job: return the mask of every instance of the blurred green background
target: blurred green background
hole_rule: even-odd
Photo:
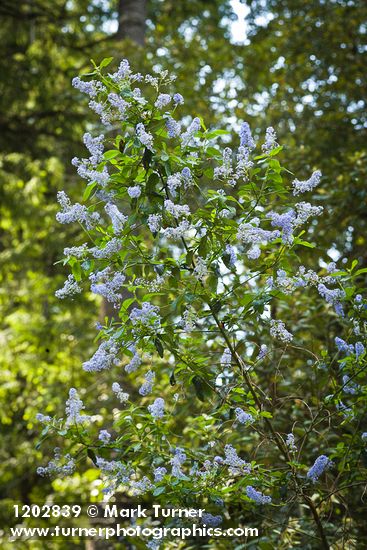
[[[61,303],[53,295],[68,274],[59,262],[63,248],[78,240],[78,229],[56,224],[56,191],[63,189],[80,201],[82,186],[70,163],[72,156],[83,156],[81,136],[96,125],[96,117],[88,110],[87,101],[71,85],[72,76],[89,70],[91,57],[98,62],[106,56],[114,56],[116,64],[126,56],[136,72],[165,67],[177,75],[176,89],[185,96],[184,113],[203,116],[207,126],[230,127],[237,120],[247,120],[258,137],[272,124],[284,146],[287,165],[300,179],[307,179],[313,169],[321,169],[325,177],[319,196],[327,212],[318,225],[320,243],[328,244],[331,258],[355,257],[366,266],[367,187],[366,182],[366,111],[367,3],[363,0],[184,0],[65,0],[1,0],[0,5],[2,55],[0,59],[0,248],[1,306],[0,353],[1,391],[0,498],[5,502],[42,502],[48,497],[64,500],[92,499],[96,492],[96,477],[92,466],[68,479],[54,481],[37,476],[36,469],[52,451],[53,444],[38,445],[40,428],[35,419],[37,412],[61,416],[69,386],[84,387],[92,400],[94,380],[81,370],[81,362],[90,356],[96,331],[94,324],[103,313],[101,305],[87,295],[75,302]],[[1,509],[0,530],[8,523],[7,512]],[[101,377],[98,381],[99,389],[109,382]]]

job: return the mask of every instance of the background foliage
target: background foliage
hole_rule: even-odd
[[[50,482],[37,476],[35,470],[42,456],[37,446],[39,427],[33,420],[39,410],[47,414],[61,412],[70,382],[87,388],[91,381],[79,367],[93,349],[94,323],[98,311],[104,316],[104,305],[89,297],[67,305],[61,304],[52,296],[65,277],[65,270],[57,262],[67,241],[76,240],[75,229],[61,228],[55,222],[57,189],[65,188],[73,198],[78,195],[80,185],[70,164],[71,158],[80,153],[81,134],[85,131],[86,103],[71,86],[71,78],[88,67],[90,57],[99,60],[106,56],[127,57],[143,70],[156,65],[173,70],[178,76],[179,87],[186,100],[184,110],[202,116],[208,126],[231,123],[234,117],[247,118],[260,134],[269,125],[276,127],[287,156],[287,166],[301,178],[315,168],[322,169],[325,180],[323,191],[329,214],[318,222],[318,242],[333,242],[332,255],[358,257],[361,265],[365,265],[366,199],[366,112],[365,108],[366,86],[365,74],[367,6],[363,1],[244,1],[249,8],[243,40],[235,42],[231,30],[231,21],[236,19],[232,3],[225,1],[174,2],[169,0],[134,2],[140,9],[137,29],[129,24],[131,2],[55,1],[51,3],[39,0],[16,3],[5,0],[0,7],[1,24],[0,33],[4,54],[1,58],[0,105],[0,178],[1,344],[1,399],[6,405],[1,412],[2,429],[0,478],[2,499],[11,498],[24,502],[41,501],[51,494],[64,499],[82,495],[89,500],[93,469],[69,482]],[[320,328],[320,339],[327,344],[336,329],[325,325],[316,310],[312,321]],[[144,33],[145,45],[137,45]]]

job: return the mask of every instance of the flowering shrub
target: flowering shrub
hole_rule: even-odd
[[[351,486],[361,496],[366,472],[366,307],[356,288],[367,269],[325,262],[315,254],[317,219],[324,209],[301,198],[322,183],[318,170],[303,181],[294,178],[277,160],[282,150],[273,127],[267,130],[264,143],[257,144],[246,121],[239,125],[236,149],[217,144],[220,138],[229,144],[229,132],[207,129],[201,118],[179,120],[179,111],[184,99],[179,93],[169,94],[173,80],[167,73],[143,76],[132,72],[126,59],[112,75],[105,68],[111,60],[105,60],[88,77],[74,79],[73,86],[90,96],[90,105],[106,128],[105,135],[84,134],[84,143],[90,156],[72,159],[81,178],[87,180],[82,202],[73,204],[64,191],[59,193],[59,223],[80,223],[87,240],[63,251],[72,272],[56,295],[63,300],[89,290],[114,305],[115,315],[98,326],[97,350],[83,365],[94,383],[109,370],[110,392],[102,413],[90,407],[85,415],[81,389],[70,388],[64,419],[38,415],[45,427],[42,435],[59,434],[69,441],[68,453],[62,457],[59,448],[49,465],[39,469],[39,474],[69,475],[87,456],[99,470],[106,494],[124,493],[166,504],[206,508],[205,524],[259,524],[260,534],[281,547],[327,548],[332,540],[356,538],[354,513],[341,535],[333,526],[344,511],[343,500]],[[321,335],[312,324],[316,316],[323,316],[326,333]],[[304,256],[311,265],[301,263]]]

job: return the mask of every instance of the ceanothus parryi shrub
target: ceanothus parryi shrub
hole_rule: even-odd
[[[304,547],[328,547],[328,537],[333,536],[325,519],[339,493],[351,486],[359,490],[366,472],[363,460],[367,439],[365,411],[366,401],[365,351],[366,315],[364,301],[354,285],[366,270],[318,261],[313,243],[305,240],[306,231],[315,238],[318,218],[324,209],[303,197],[320,185],[321,174],[317,170],[302,182],[281,166],[278,157],[281,151],[274,129],[269,127],[262,144],[257,144],[246,121],[238,125],[235,150],[217,143],[230,140],[228,131],[207,129],[201,118],[178,118],[184,99],[179,93],[169,94],[174,79],[164,72],[145,76],[133,73],[125,59],[113,75],[104,70],[110,60],[106,60],[87,77],[72,81],[76,88],[90,97],[90,106],[105,127],[105,135],[83,135],[89,157],[71,161],[87,184],[81,203],[73,203],[63,190],[58,194],[58,223],[80,223],[87,239],[63,251],[72,272],[56,295],[63,300],[88,289],[114,306],[114,314],[98,327],[98,349],[83,365],[94,383],[110,369],[110,412],[102,422],[93,409],[83,413],[82,389],[70,388],[64,419],[37,415],[45,425],[43,437],[58,433],[69,441],[69,454],[63,456],[58,448],[54,459],[38,473],[70,476],[79,462],[89,456],[100,471],[106,494],[150,495],[155,502],[185,506],[206,505],[206,524],[238,524],[261,513],[262,533],[274,529],[270,518],[281,518]],[[307,318],[317,314],[333,321],[337,335],[328,352]],[[302,253],[313,262],[314,270],[301,264]],[[302,377],[301,362],[314,378]],[[296,531],[313,533],[314,543]],[[300,514],[298,506],[308,508],[308,513]]]

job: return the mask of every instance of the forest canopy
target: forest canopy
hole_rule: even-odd
[[[1,329],[1,424],[1,494],[4,505],[52,502],[101,502],[108,461],[119,461],[129,468],[124,452],[133,447],[134,484],[146,478],[150,452],[158,475],[157,486],[141,497],[147,505],[160,502],[194,507],[199,496],[214,519],[231,502],[230,512],[224,513],[220,525],[248,524],[259,528],[260,538],[233,539],[233,548],[292,548],[362,547],[366,540],[364,496],[366,459],[365,291],[366,267],[366,35],[367,7],[364,1],[220,1],[120,0],[26,1],[19,4],[5,0],[0,7],[2,45],[0,89]],[[2,546],[10,549],[7,528],[20,522],[4,507]],[[96,352],[106,342],[111,369],[96,368]],[[69,475],[47,475],[47,463],[59,461]],[[205,548],[224,548],[222,540],[205,538]],[[91,434],[77,415],[95,417]],[[158,443],[173,437],[171,454]],[[143,479],[136,474],[134,460],[143,466]],[[119,477],[109,480],[120,495]],[[139,540],[135,547],[144,549],[149,541]],[[116,332],[117,349],[109,350]],[[73,542],[77,548],[86,546],[83,540]]]

